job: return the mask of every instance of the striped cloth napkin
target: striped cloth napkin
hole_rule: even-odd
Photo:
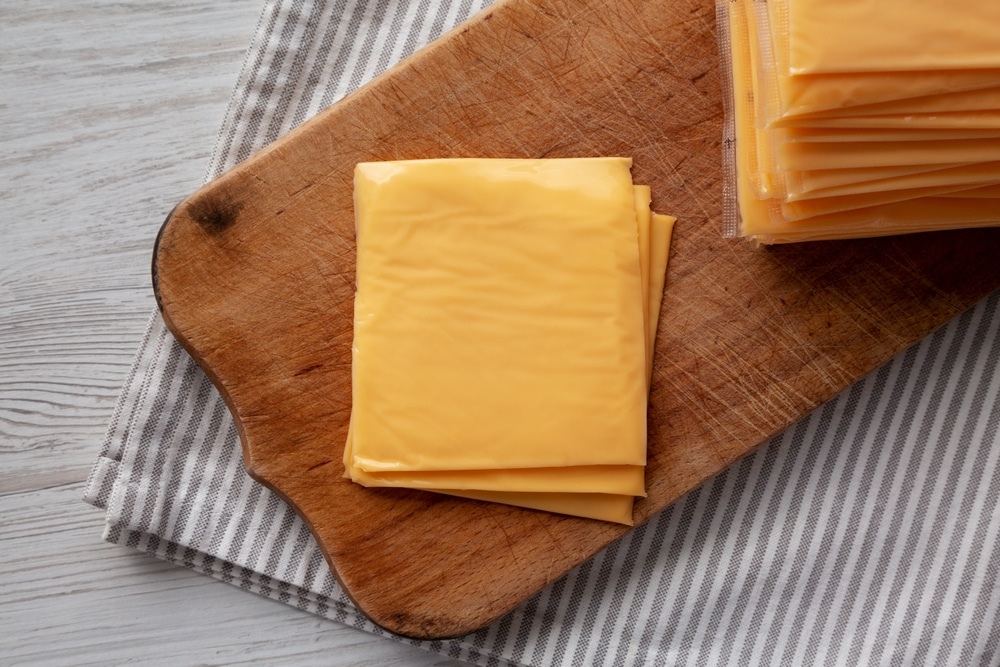
[[[1000,372],[1000,296],[998,292],[881,368],[749,456],[484,630],[455,640],[411,643],[448,656],[480,664],[563,665],[1000,664]],[[333,577],[305,526],[283,502],[244,473],[237,433],[225,405],[208,380],[153,315],[129,375],[86,490],[86,501],[107,510],[105,540],[146,552],[331,619],[384,635],[353,608]],[[489,3],[485,0],[268,0],[249,49],[207,175],[215,177]]]

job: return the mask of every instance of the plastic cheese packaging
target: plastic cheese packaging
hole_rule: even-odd
[[[644,494],[645,416],[653,335],[660,305],[651,290],[662,289],[672,218],[649,214],[649,188],[632,185],[628,158],[589,158],[553,160],[425,160],[359,164],[354,177],[358,253],[351,426],[345,453],[345,472],[359,483],[372,486],[407,486],[630,524],[632,496]]]
[[[965,15],[952,5],[861,0],[832,3],[823,0],[721,1],[717,2],[726,99],[724,234],[774,243],[884,235],[1000,224],[991,188],[1000,184],[1000,8],[977,5]],[[977,22],[968,39],[951,31],[967,29],[970,21]]]

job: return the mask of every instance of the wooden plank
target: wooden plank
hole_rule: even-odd
[[[625,532],[601,523],[408,491],[363,489],[341,478],[340,458],[350,410],[350,356],[354,263],[351,174],[358,161],[448,156],[530,157],[631,155],[635,181],[652,184],[654,207],[679,216],[657,344],[649,423],[648,497],[636,506],[636,520],[643,521],[1000,285],[1000,229],[763,249],[721,238],[721,103],[711,1],[513,0],[496,6],[180,204],[161,234],[155,262],[156,293],[168,324],[220,388],[237,418],[249,472],[289,500],[308,521],[346,590],[374,621],[399,634],[430,638],[461,634],[488,623]]]
[[[99,541],[102,515],[80,501],[81,483],[0,497],[0,574],[0,648],[4,664],[83,665],[156,664],[179,665],[322,665],[406,667],[441,667],[458,664],[445,657],[314,616],[286,604],[247,593],[240,588],[148,556]]]
[[[112,410],[154,304],[148,274],[151,242],[165,214],[181,196],[199,186],[259,9],[259,0],[214,1],[196,0],[166,6],[93,0],[71,3],[47,0],[3,7],[0,46],[0,87],[3,91],[3,121],[0,125],[0,222],[0,438],[4,460],[0,470],[0,495],[84,479],[98,451]]]

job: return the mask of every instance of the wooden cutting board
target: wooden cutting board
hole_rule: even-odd
[[[412,491],[364,489],[342,478],[341,458],[351,406],[351,351],[355,261],[351,170],[358,161],[453,156],[530,157],[632,155],[634,181],[651,184],[655,209],[679,216],[658,335],[649,416],[648,497],[636,504],[635,521],[640,524],[1000,285],[1000,229],[764,248],[720,237],[722,106],[711,0],[516,0],[501,2],[185,200],[170,215],[159,237],[154,262],[154,288],[167,325],[221,389],[237,422],[248,472],[290,502],[308,522],[341,583],[359,607],[383,628],[416,638],[441,638],[473,631],[502,615],[626,532],[621,526]]]

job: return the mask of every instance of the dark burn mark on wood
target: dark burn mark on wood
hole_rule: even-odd
[[[697,74],[690,79],[692,83],[696,84],[699,82],[713,70],[707,69],[702,72]]]
[[[293,374],[296,377],[301,376],[316,370],[322,368],[323,364],[321,363],[316,363],[303,368]]]
[[[197,198],[189,203],[187,213],[203,230],[211,234],[219,233],[224,231],[235,223],[242,208],[242,203],[231,200],[220,200],[212,198]]]
[[[306,472],[312,472],[312,471],[325,466],[333,462],[332,460],[326,460],[319,463],[313,465],[307,468]]]

